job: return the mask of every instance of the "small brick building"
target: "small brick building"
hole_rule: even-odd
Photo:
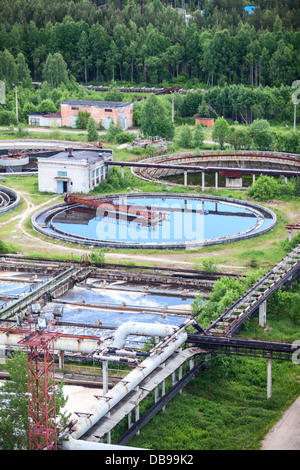
[[[199,123],[206,127],[213,127],[214,123],[214,118],[200,117],[199,118],[195,118],[195,125],[197,125]]]
[[[91,118],[95,120],[97,124],[101,124],[107,130],[112,120],[116,125],[118,121],[124,130],[133,126],[133,102],[119,102],[101,101],[79,100],[70,100],[65,102],[61,103],[61,123],[62,127],[76,127],[76,121],[78,117],[78,112],[80,111],[89,113]]]

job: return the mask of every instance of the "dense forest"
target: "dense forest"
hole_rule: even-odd
[[[69,99],[108,99],[106,95],[87,93],[77,85],[94,83],[109,84],[166,86],[177,85],[198,91],[184,96],[175,94],[175,116],[177,125],[196,115],[216,117],[216,114],[243,124],[251,124],[255,118],[290,124],[293,118],[292,83],[300,77],[300,32],[298,28],[300,17],[300,0],[276,1],[260,0],[249,2],[241,0],[186,0],[178,1],[142,0],[135,2],[120,0],[54,0],[0,0],[2,14],[0,22],[0,79],[6,83],[6,103],[0,104],[0,125],[11,124],[15,121],[14,85],[18,84],[19,110],[19,120],[26,122],[28,113],[33,111],[50,112],[59,111],[61,101]],[[33,91],[32,81],[43,82],[42,88]],[[250,4],[254,7],[252,15],[244,8]],[[184,7],[189,16],[184,16],[178,6]]]
[[[68,73],[81,82],[121,80],[139,83],[159,84],[163,82],[184,81],[190,79],[192,84],[202,83],[208,86],[238,84],[277,87],[291,84],[300,71],[300,33],[297,28],[300,23],[300,0],[243,2],[243,0],[207,0],[162,2],[158,0],[145,0],[138,2],[108,0],[101,8],[89,0],[0,0],[1,15],[0,38],[0,70],[1,74],[9,59],[3,52],[8,51],[16,61],[19,53],[23,54],[33,80],[49,79],[49,70],[44,70],[48,55],[61,54],[66,64]],[[188,20],[173,7],[183,6],[190,15]],[[243,7],[250,3],[256,6],[251,16]]]

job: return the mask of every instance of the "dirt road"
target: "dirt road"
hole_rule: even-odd
[[[264,440],[262,444],[261,450],[300,450],[300,396],[289,408],[284,414],[282,418],[272,429],[267,435]]]

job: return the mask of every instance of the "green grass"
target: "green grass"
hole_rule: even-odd
[[[158,450],[255,450],[260,448],[261,442],[269,429],[278,421],[282,413],[300,394],[300,386],[299,379],[300,367],[293,364],[273,361],[273,383],[272,396],[268,401],[266,394],[267,367],[265,359],[257,359],[242,357],[229,357],[220,355],[207,363],[205,370],[199,373],[196,378],[183,389],[182,395],[178,394],[167,406],[165,411],[159,412],[142,430],[140,436],[135,436],[128,445]]]

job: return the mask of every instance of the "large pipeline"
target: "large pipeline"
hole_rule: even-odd
[[[60,447],[64,450],[69,450],[74,449],[74,440],[76,441],[90,429],[127,395],[131,391],[140,384],[143,379],[144,379],[177,350],[187,339],[187,333],[182,331],[174,334],[174,338],[170,340],[168,345],[153,355],[144,360],[141,365],[137,367],[125,377],[123,381],[118,383],[116,386],[109,391],[109,396],[105,396],[99,399],[97,403],[89,409],[86,416],[82,416],[76,423],[71,430],[70,437],[71,437],[70,441],[63,441]],[[84,443],[80,444],[84,447]]]
[[[62,441],[61,448],[64,450],[87,449],[91,449],[91,442],[79,441],[80,437],[82,436],[114,407],[144,379],[171,356],[186,341],[188,336],[185,330],[191,324],[191,320],[187,320],[178,330],[174,332],[175,327],[170,325],[157,325],[142,323],[129,322],[120,326],[115,333],[115,338],[114,347],[122,347],[125,343],[128,335],[133,334],[151,336],[153,335],[163,337],[168,336],[165,341],[162,340],[153,355],[148,357],[138,366],[125,377],[123,381],[119,383],[109,391],[109,396],[104,396],[94,405],[89,409],[86,416],[82,416],[75,424],[71,430],[70,434],[63,437],[70,437],[67,441]],[[72,339],[58,338],[54,343],[54,349],[63,351],[78,352],[88,354],[93,354],[100,342],[88,340],[80,341]],[[14,334],[0,333],[0,345],[13,346],[19,346],[19,341],[24,337],[24,333]]]
[[[127,322],[118,327],[115,333],[112,347],[117,349],[121,349],[125,344],[127,336],[132,335],[152,336],[165,337],[172,334],[175,330],[177,328],[169,325],[153,324],[137,322]]]
[[[58,351],[64,351],[76,353],[87,354],[91,354],[99,346],[99,342],[92,340],[81,340],[73,339],[59,338],[54,341],[54,349]],[[15,347],[19,347],[20,346],[19,342],[24,338],[24,335],[29,332],[24,330],[24,333],[15,334],[15,333],[0,333],[0,345]]]

